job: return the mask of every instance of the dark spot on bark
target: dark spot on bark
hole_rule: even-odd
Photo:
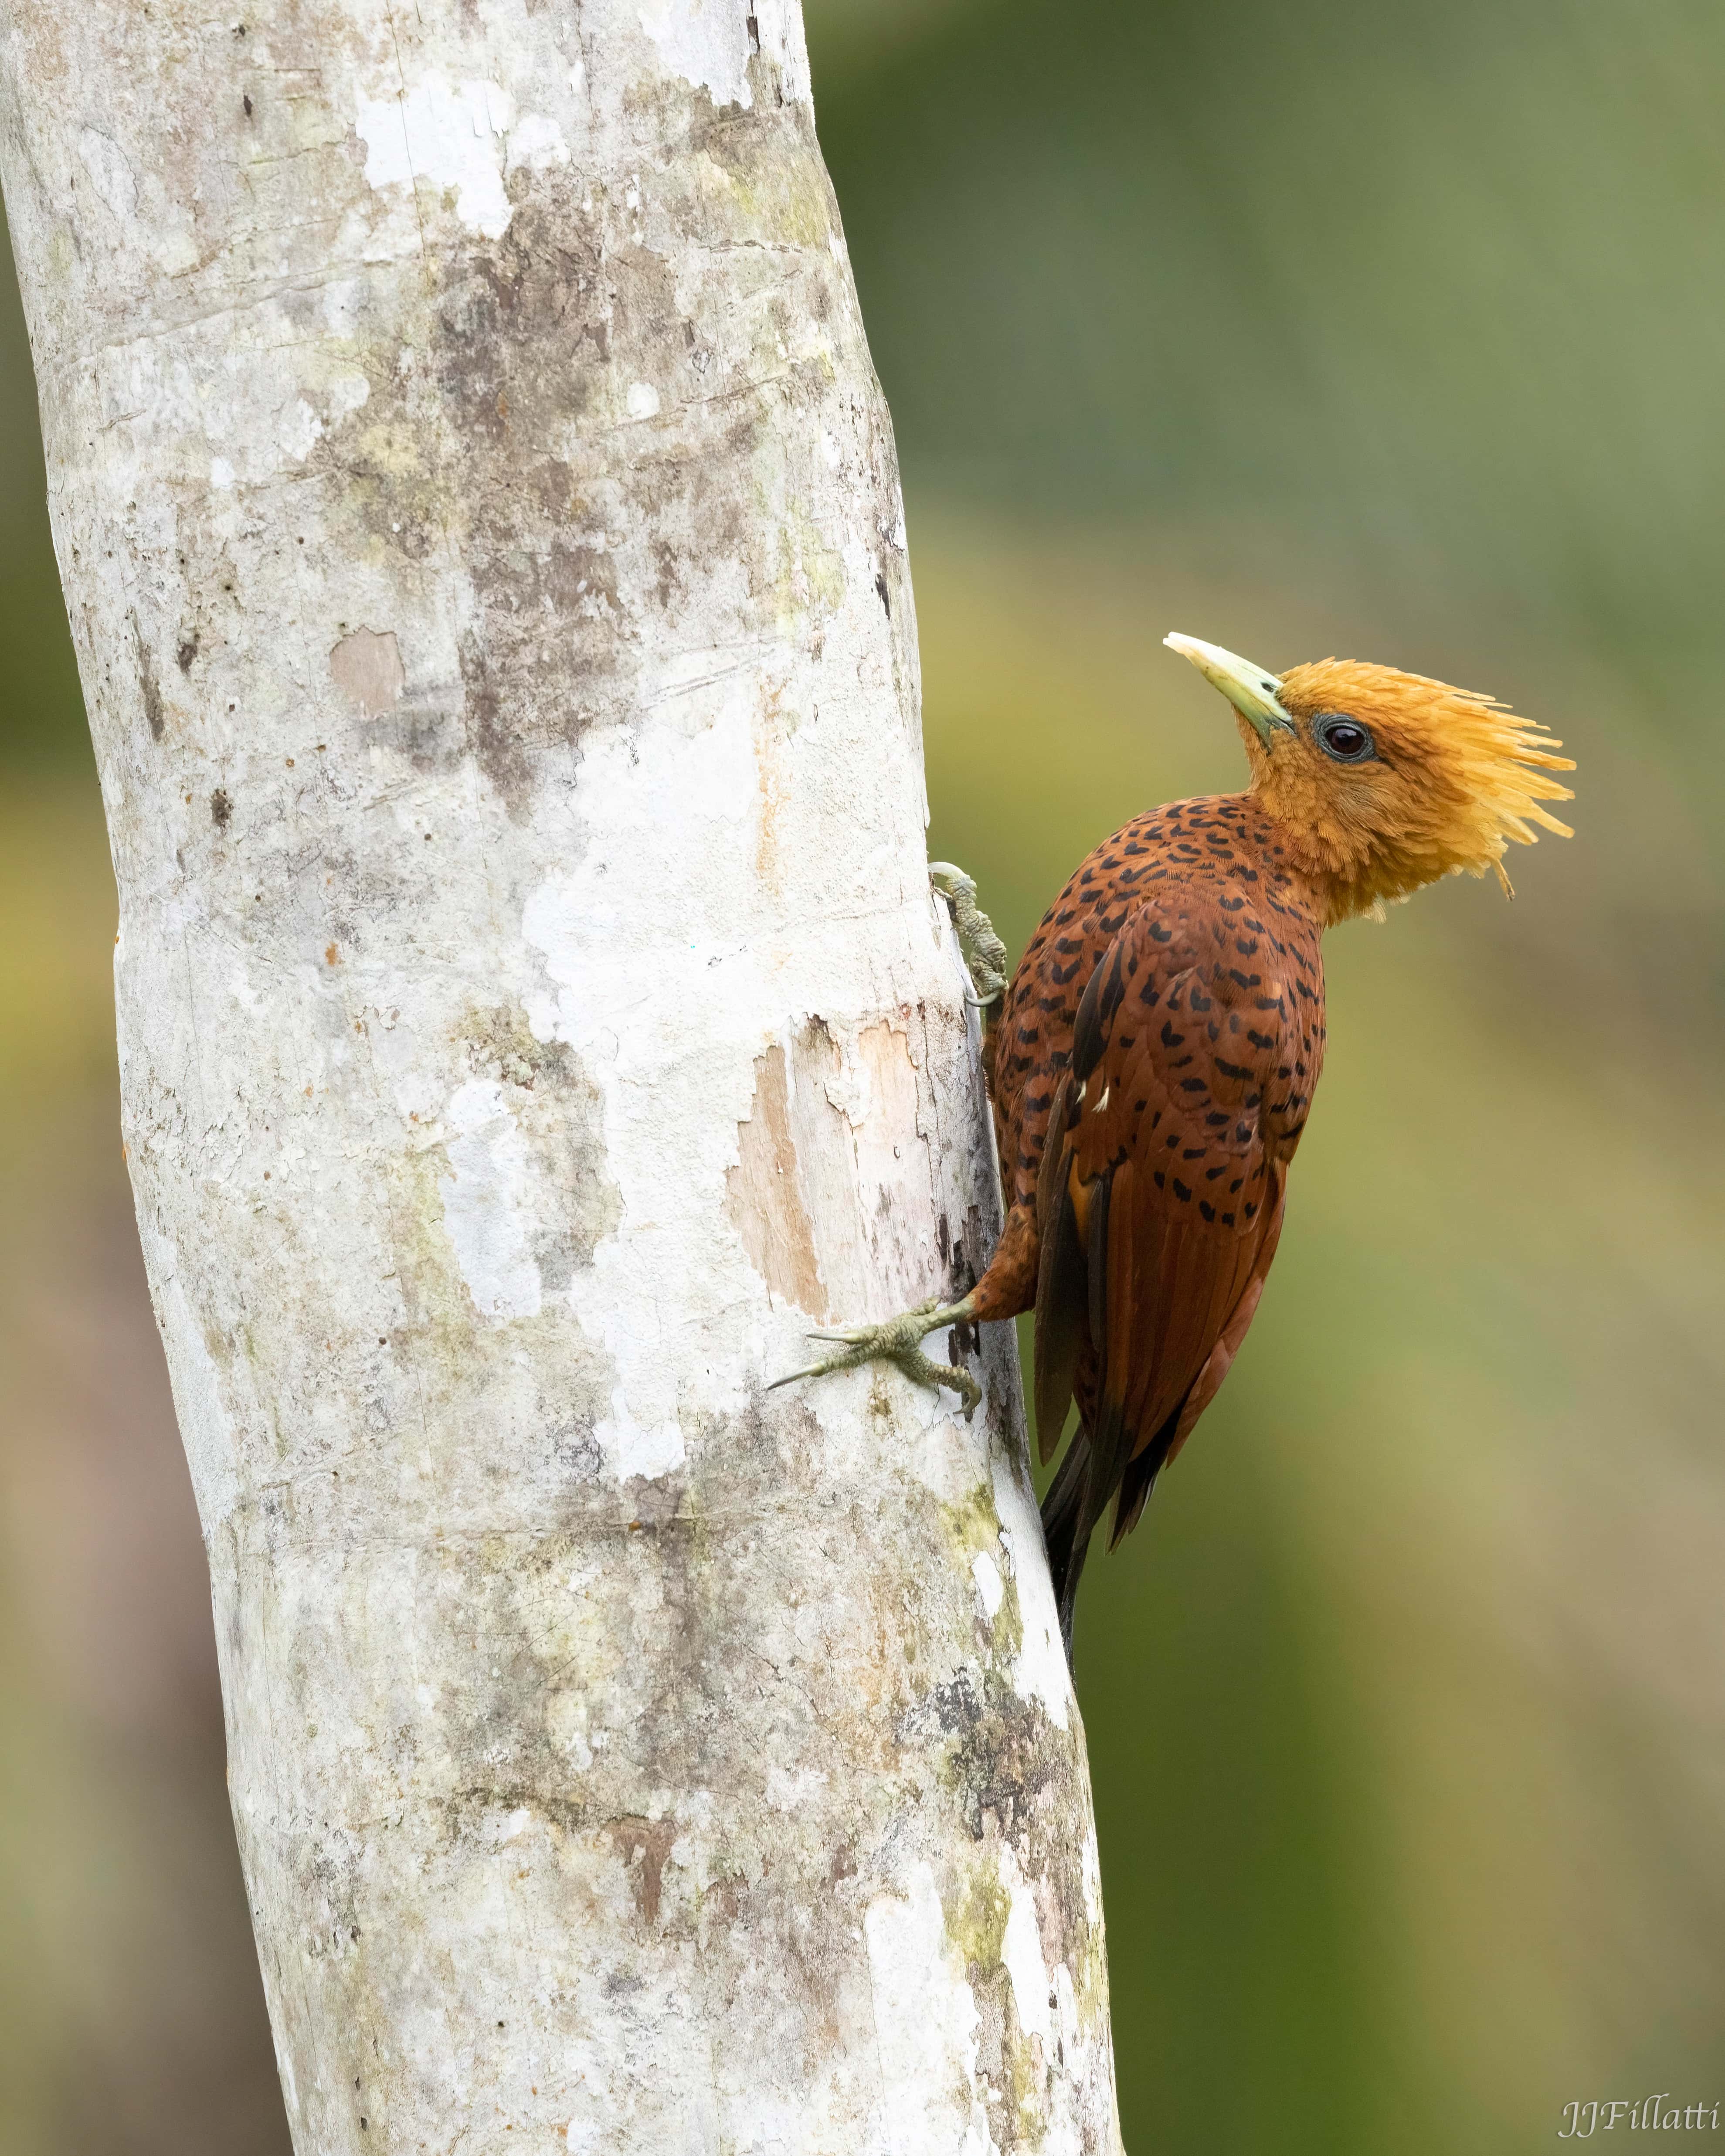
[[[884,573],[877,573],[875,579],[875,587],[886,615],[890,620],[891,613],[891,608],[890,595]]]
[[[968,1671],[961,1670],[952,1680],[936,1687],[932,1697],[936,1717],[941,1728],[952,1734],[972,1729],[983,1712]]]
[[[525,748],[509,724],[486,653],[477,633],[470,630],[463,637],[459,654],[471,746],[479,766],[502,800],[511,821],[522,821],[528,812],[531,774]]]
[[[144,711],[152,740],[159,742],[163,738],[166,726],[165,710],[153,659],[146,645],[137,615],[134,611],[131,617]]]

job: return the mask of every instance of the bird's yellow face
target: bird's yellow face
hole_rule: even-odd
[[[1450,872],[1495,870],[1508,891],[1502,860],[1507,844],[1535,841],[1538,827],[1570,834],[1543,803],[1573,797],[1550,773],[1574,767],[1543,730],[1483,696],[1384,666],[1331,659],[1296,667],[1280,677],[1199,639],[1172,634],[1165,641],[1190,660],[1235,705],[1252,769],[1252,791],[1291,834],[1301,864],[1327,884],[1332,921],[1372,911]]]

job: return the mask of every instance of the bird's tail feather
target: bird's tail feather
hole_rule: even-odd
[[[1057,1608],[1061,1636],[1070,1675],[1076,1671],[1073,1638],[1076,1594],[1088,1551],[1089,1541],[1087,1537],[1077,1544],[1064,1572],[1057,1595]]]
[[[1077,1589],[1087,1553],[1091,1524],[1087,1500],[1091,1455],[1087,1436],[1081,1429],[1075,1436],[1043,1502],[1040,1517],[1069,1670],[1073,1667],[1073,1621]]]

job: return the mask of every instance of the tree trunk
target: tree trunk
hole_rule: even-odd
[[[116,973],[125,1123],[143,1243],[208,1545],[227,1712],[234,1809],[298,2151],[1085,2151],[1117,2148],[1099,1888],[1081,1730],[1060,1651],[1029,1478],[1013,1342],[989,1341],[982,1414],[870,1372],[763,1397],[762,1381],[804,1361],[810,1322],[877,1315],[965,1284],[998,1226],[997,1188],[952,933],[926,885],[916,639],[894,453],[815,137],[797,0],[260,0],[219,18],[186,0],[13,0],[3,22],[4,180],[39,378],[56,542],[99,758],[121,899]]]

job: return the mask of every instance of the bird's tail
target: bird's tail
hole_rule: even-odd
[[[1074,1667],[1073,1625],[1076,1594],[1088,1548],[1091,1524],[1087,1502],[1091,1453],[1086,1435],[1081,1430],[1075,1436],[1041,1505],[1041,1522],[1069,1671]]]

